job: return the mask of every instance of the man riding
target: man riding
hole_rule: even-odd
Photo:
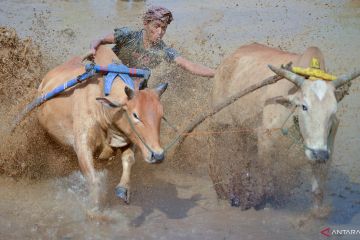
[[[168,9],[158,6],[151,6],[145,13],[143,17],[143,29],[136,31],[125,27],[114,29],[114,33],[111,33],[100,39],[91,42],[90,51],[86,58],[94,56],[98,46],[102,44],[116,44],[112,49],[122,62],[129,67],[143,68],[147,67],[152,68],[158,65],[164,59],[168,62],[174,62],[186,70],[193,74],[206,77],[213,77],[216,71],[203,65],[194,63],[183,57],[174,49],[167,46],[162,39],[166,32],[167,27],[173,19],[172,14]]]

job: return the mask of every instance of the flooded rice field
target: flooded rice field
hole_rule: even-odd
[[[86,181],[80,172],[75,155],[71,150],[62,148],[41,129],[34,113],[29,115],[12,136],[8,132],[9,122],[17,111],[33,98],[37,87],[46,72],[73,56],[86,54],[91,40],[112,32],[115,27],[127,26],[141,28],[141,16],[149,5],[162,5],[172,10],[174,18],[163,40],[191,60],[215,68],[224,58],[242,45],[256,42],[299,54],[309,46],[318,46],[324,53],[328,71],[338,76],[360,67],[358,50],[360,46],[360,0],[329,1],[309,0],[294,1],[245,0],[237,1],[165,1],[157,0],[149,1],[91,0],[87,1],[49,0],[10,1],[0,0],[1,49],[0,110],[1,135],[0,146],[0,239],[340,239],[340,235],[327,237],[320,233],[324,228],[355,230],[360,230],[360,114],[360,79],[353,81],[350,92],[338,106],[339,127],[336,138],[334,156],[327,183],[326,200],[332,210],[327,219],[314,219],[309,212],[311,205],[309,170],[306,166],[301,169],[304,181],[289,194],[289,198],[280,205],[267,204],[259,209],[242,210],[230,206],[227,201],[218,200],[208,173],[209,145],[209,123],[205,122],[195,130],[198,134],[190,135],[181,147],[172,149],[160,165],[145,164],[137,151],[137,160],[132,171],[132,190],[131,201],[129,206],[115,197],[114,189],[120,178],[122,168],[120,154],[108,161],[97,161],[96,166],[102,185],[101,207],[103,214],[100,220],[89,217],[88,211],[89,201]],[[176,66],[164,63],[153,69],[150,86],[163,81],[169,82],[169,86],[162,99],[167,119],[180,130],[201,111],[208,108],[213,79],[192,76]],[[162,144],[167,144],[176,134],[164,123],[161,130]],[[359,239],[360,235],[345,234],[341,239]]]

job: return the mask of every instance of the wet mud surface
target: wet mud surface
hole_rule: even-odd
[[[339,105],[338,114],[341,121],[336,139],[334,157],[327,186],[326,199],[332,210],[328,219],[315,219],[308,215],[311,204],[309,170],[304,163],[299,170],[304,181],[291,190],[284,203],[277,205],[267,204],[258,210],[250,209],[246,211],[230,207],[228,201],[218,200],[209,175],[210,148],[216,148],[208,139],[216,133],[211,131],[210,124],[206,121],[191,134],[181,147],[173,148],[162,165],[150,165],[143,162],[137,152],[137,161],[132,172],[132,189],[131,202],[128,206],[115,197],[114,189],[120,179],[121,161],[119,154],[112,160],[95,163],[102,180],[103,188],[102,208],[104,216],[101,221],[91,220],[86,213],[89,200],[86,181],[79,172],[76,157],[70,149],[64,149],[51,139],[38,125],[35,114],[30,114],[11,136],[7,132],[13,115],[33,98],[42,76],[50,69],[75,55],[82,55],[87,51],[90,41],[109,32],[120,26],[141,27],[141,15],[148,5],[154,4],[166,6],[173,11],[175,20],[169,27],[164,40],[178,50],[185,57],[215,68],[226,56],[245,43],[257,42],[292,52],[301,53],[307,46],[318,46],[324,53],[329,72],[339,75],[346,73],[360,66],[357,50],[360,46],[360,2],[356,0],[342,1],[228,1],[224,2],[162,1],[48,1],[33,0],[27,1],[0,1],[0,65],[1,136],[0,143],[0,239],[287,239],[323,239],[319,231],[325,227],[351,229],[360,229],[360,165],[359,110],[360,106],[359,79],[353,82],[350,92]],[[163,64],[153,70],[150,86],[166,81],[170,84],[162,99],[167,119],[180,130],[199,112],[208,108],[212,83],[211,79],[195,77],[172,65]],[[162,143],[166,144],[176,135],[164,122],[162,129]],[[231,145],[235,130],[222,133],[219,139]],[[235,146],[228,151],[223,149],[216,154],[220,162]],[[356,239],[356,236],[343,236],[343,239]],[[249,153],[257,150],[248,148]]]

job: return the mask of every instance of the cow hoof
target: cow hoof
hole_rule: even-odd
[[[128,204],[129,202],[129,197],[128,190],[126,188],[122,187],[117,187],[116,186],[115,191],[116,196],[124,200],[124,202]]]
[[[230,205],[233,207],[240,207],[240,199],[238,197],[232,196],[230,199]]]

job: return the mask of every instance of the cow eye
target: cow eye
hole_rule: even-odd
[[[308,109],[308,107],[304,105],[302,105],[302,107],[303,111],[307,111]]]
[[[140,120],[137,114],[135,113],[133,113],[133,117],[138,120],[140,121]]]

